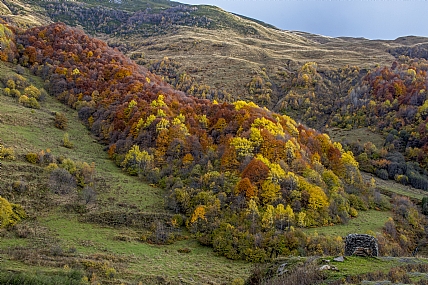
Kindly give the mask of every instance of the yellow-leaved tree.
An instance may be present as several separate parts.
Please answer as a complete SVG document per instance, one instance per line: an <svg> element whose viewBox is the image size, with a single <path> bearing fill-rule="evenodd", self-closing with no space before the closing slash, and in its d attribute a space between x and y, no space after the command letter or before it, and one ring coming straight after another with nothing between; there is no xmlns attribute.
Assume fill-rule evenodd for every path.
<svg viewBox="0 0 428 285"><path fill-rule="evenodd" d="M272 205L268 205L266 208L266 211L263 213L262 218L262 227L265 229L270 229L273 225L274 221L274 217L275 209Z"/></svg>
<svg viewBox="0 0 428 285"><path fill-rule="evenodd" d="M359 165L357 161L355 159L352 152L348 151L343 153L342 152L341 161L340 159L342 167L343 166L342 170L340 174L345 180L346 182L350 184L361 183L362 179L361 175L359 171Z"/></svg>
<svg viewBox="0 0 428 285"><path fill-rule="evenodd" d="M280 195L280 185L269 180L265 180L262 185L262 189L261 193L262 199L264 204L267 204L276 200Z"/></svg>
<svg viewBox="0 0 428 285"><path fill-rule="evenodd" d="M121 165L129 174L134 175L140 175L142 171L144 171L149 167L152 165L154 159L153 155L151 155L146 151L145 150L141 151L140 150L139 146L135 145L133 145L126 155Z"/></svg>

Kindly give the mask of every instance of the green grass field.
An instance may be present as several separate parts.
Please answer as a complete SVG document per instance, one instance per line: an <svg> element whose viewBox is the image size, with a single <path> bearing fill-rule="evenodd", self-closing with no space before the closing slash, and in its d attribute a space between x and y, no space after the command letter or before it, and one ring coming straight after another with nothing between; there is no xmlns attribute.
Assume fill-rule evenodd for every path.
<svg viewBox="0 0 428 285"><path fill-rule="evenodd" d="M370 210L368 211L360 211L357 218L350 219L347 224L336 225L327 227L314 228L306 229L304 231L311 234L315 233L327 235L340 236L344 237L349 234L354 233L380 233L382 228L387 220L391 216L391 212L383 211Z"/></svg>

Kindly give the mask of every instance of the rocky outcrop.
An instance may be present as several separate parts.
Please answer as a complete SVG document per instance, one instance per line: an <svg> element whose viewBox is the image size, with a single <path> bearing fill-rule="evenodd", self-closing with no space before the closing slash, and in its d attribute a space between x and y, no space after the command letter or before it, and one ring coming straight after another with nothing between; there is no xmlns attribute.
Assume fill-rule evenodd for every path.
<svg viewBox="0 0 428 285"><path fill-rule="evenodd" d="M362 234L351 234L346 237L345 242L345 255L348 256L354 255L361 256L378 256L378 242L376 238L370 235Z"/></svg>

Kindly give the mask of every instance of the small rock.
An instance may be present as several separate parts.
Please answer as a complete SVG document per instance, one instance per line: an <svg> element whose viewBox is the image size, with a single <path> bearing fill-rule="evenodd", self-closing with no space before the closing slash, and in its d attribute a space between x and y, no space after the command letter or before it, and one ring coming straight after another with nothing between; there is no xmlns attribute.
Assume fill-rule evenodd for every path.
<svg viewBox="0 0 428 285"><path fill-rule="evenodd" d="M326 263L330 263L330 260L326 259L323 259L322 262Z"/></svg>
<svg viewBox="0 0 428 285"><path fill-rule="evenodd" d="M283 275L283 274L288 272L289 271L285 268L288 266L288 263L284 263L280 265L277 270L277 275L279 276Z"/></svg>
<svg viewBox="0 0 428 285"><path fill-rule="evenodd" d="M343 256L340 256L335 258L334 257L333 261L338 262L344 262L345 260Z"/></svg>
<svg viewBox="0 0 428 285"><path fill-rule="evenodd" d="M329 265L324 265L320 267L319 270L321 271L326 270L330 270L331 268L331 266Z"/></svg>

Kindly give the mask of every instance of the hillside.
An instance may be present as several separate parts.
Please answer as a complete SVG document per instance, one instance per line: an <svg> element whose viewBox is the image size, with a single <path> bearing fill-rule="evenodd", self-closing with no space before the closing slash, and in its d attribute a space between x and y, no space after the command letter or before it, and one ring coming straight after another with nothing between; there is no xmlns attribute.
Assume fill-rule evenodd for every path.
<svg viewBox="0 0 428 285"><path fill-rule="evenodd" d="M2 95L0 97L0 145L13 150L15 159L0 159L0 196L21 205L29 216L22 222L8 229L0 228L0 283L5 284L62 284L85 284L84 279L105 284L140 281L144 284L178 284L179 280L188 284L208 284L208 280L217 284L230 283L235 277L244 279L249 275L250 264L240 262L230 263L224 258L215 256L210 249L199 245L179 230L174 233L182 238L173 244L160 246L143 240L150 240L154 221L146 220L146 224L109 226L84 222L81 214L115 213L119 216L131 212L140 213L140 217L152 217L159 220L168 219L171 215L162 216L164 190L151 187L128 175L115 165L78 119L77 111L68 108L51 96L47 96L41 100L39 109L25 107L14 98ZM75 163L95 164L94 180L86 184L96 191L90 200L84 197L84 190L80 187L67 194L54 194L50 188L52 175L48 168L47 158L65 168L64 158ZM40 89L46 86L40 78L30 75L28 70L0 62L0 83L9 78L21 78L22 84L32 84ZM54 127L56 113L64 114L67 119L67 126L65 130ZM70 140L75 145L72 149L61 146L65 132L69 134ZM44 162L38 158L31 164L26 157L30 153L46 158Z"/></svg>
<svg viewBox="0 0 428 285"><path fill-rule="evenodd" d="M51 261L43 266L64 267L63 278L101 278L105 283L132 279L155 283L182 282L204 283L211 278L220 283L248 276L248 264L237 262L226 271L244 268L239 274L219 275L207 269L207 275L177 276L177 269L187 253L192 263L202 259L200 252L212 256L211 250L195 245L193 238L229 259L264 263L276 255L336 255L342 252L342 237L335 234L318 235L304 231L311 227L346 225L350 219L391 216L384 225L376 223L376 233L382 247L382 255L407 255L425 244L425 218L412 201L419 202L419 193L414 200L392 195L395 189L384 190L373 177L365 181L358 168L424 189L426 173L425 149L425 61L401 56L391 68L363 66L370 51L376 60L387 62L402 53L423 55L423 49L414 48L425 39L409 38L409 44L402 44L403 38L392 41L370 41L362 39L333 39L296 32L287 32L210 7L191 7L167 1L145 2L75 2L42 3L38 13L76 25L92 16L96 24L84 27L99 38L109 38L110 44L130 53L132 60L102 41L61 23L25 29L0 24L2 71L0 87L2 98L0 156L2 163L2 205L7 214L0 225L7 242L1 254L7 257L7 268L12 268L16 262L25 268L12 276L28 271L41 254ZM241 97L212 87L193 76L203 72L193 63L192 76L179 70L185 66L179 59L163 56L173 50L189 60L189 51L226 70L236 68L235 61L240 61L242 73L259 68L246 86L248 94ZM5 1L4 19L20 22L34 7ZM332 138L345 129L357 138L351 141L335 142L329 137L293 119L301 118L307 125L321 126L332 125ZM229 62L213 61L211 39L218 39L216 48L223 49L236 39L229 51L248 48L244 56L215 55ZM342 63L325 61L305 62L305 52L315 57L335 54L338 60L355 60L359 66L340 67ZM287 64L277 85L269 76L269 69L263 67L274 59ZM154 253L153 265L143 267L140 255L132 255L138 250ZM132 50L138 46L117 41L135 39L145 36L144 53ZM217 70L210 80L228 81L243 80L239 73L219 79ZM188 41L191 33L211 34L210 40ZM154 268L166 270L164 275L137 275ZM282 112L277 113L242 100L248 98ZM286 61L272 45L289 50ZM47 242L55 245L48 251L34 249ZM34 257L29 264L22 265L23 252ZM183 42L183 46L163 45L167 39ZM219 257L210 260L212 269L225 261ZM227 34L237 36L232 40L219 42ZM105 232L105 238L93 238L97 232ZM29 240L18 239L21 234L31 236ZM147 61L152 55L162 60ZM427 205L422 203L422 212L427 213ZM274 103L274 90L280 94ZM226 22L218 20L227 13ZM385 212L371 215L372 210ZM52 232L60 238L52 240ZM156 259L164 265L156 267Z"/></svg>

